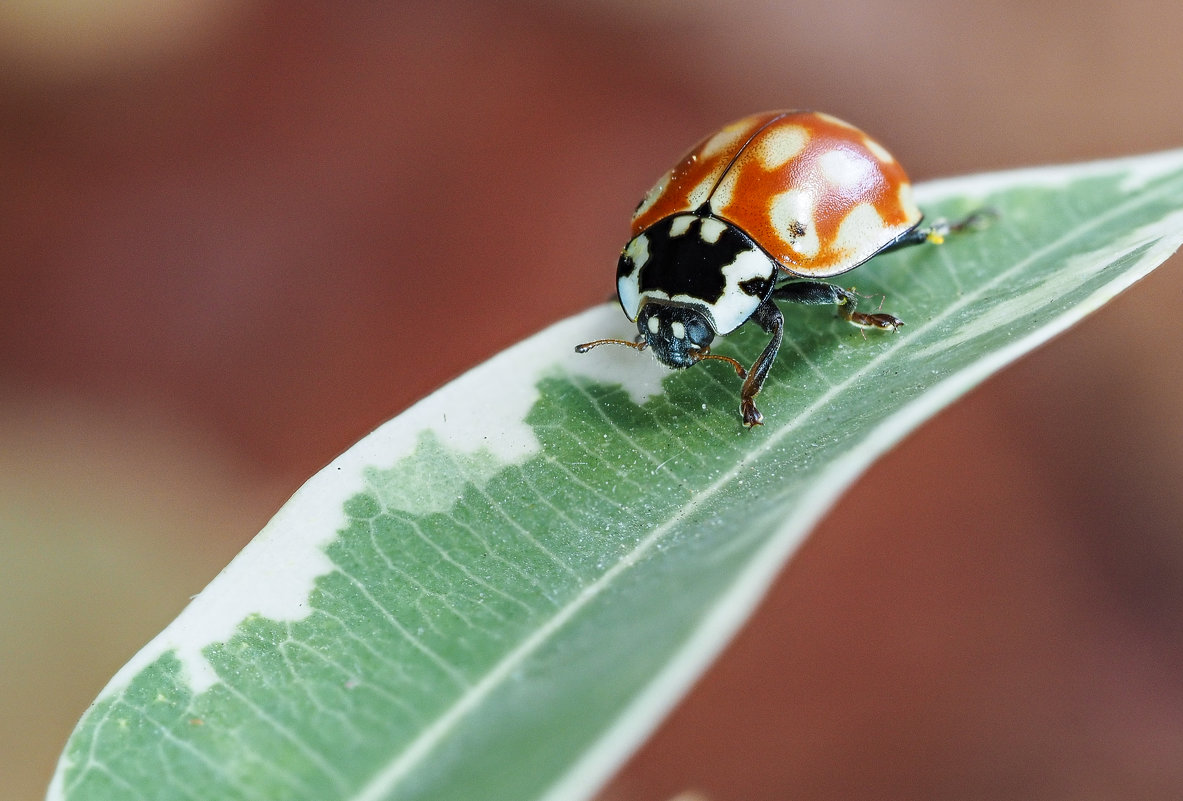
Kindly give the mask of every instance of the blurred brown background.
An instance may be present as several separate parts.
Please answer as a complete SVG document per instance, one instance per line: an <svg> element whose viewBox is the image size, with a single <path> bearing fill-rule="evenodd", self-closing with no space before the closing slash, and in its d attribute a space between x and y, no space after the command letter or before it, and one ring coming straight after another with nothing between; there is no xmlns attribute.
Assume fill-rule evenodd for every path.
<svg viewBox="0 0 1183 801"><path fill-rule="evenodd" d="M686 146L718 124L757 109L788 106L822 108L874 132L918 178L1183 147L1183 6L1175 0L962 3L881 2L340 2L181 0L12 1L0 7L0 800L39 798L68 730L110 675L202 588L305 478L367 431L458 373L543 326L604 299L635 200ZM875 467L822 525L740 640L604 795L614 801L659 801L690 787L717 799L1159 799L1183 797L1183 363L1177 346L1183 265L1179 256L1103 311L942 414Z"/></svg>

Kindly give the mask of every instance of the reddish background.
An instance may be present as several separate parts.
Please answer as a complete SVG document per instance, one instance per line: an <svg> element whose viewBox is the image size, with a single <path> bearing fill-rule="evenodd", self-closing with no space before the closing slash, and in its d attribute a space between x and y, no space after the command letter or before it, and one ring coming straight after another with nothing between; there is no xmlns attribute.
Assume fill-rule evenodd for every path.
<svg viewBox="0 0 1183 801"><path fill-rule="evenodd" d="M178 612L305 478L371 428L470 366L548 324L605 298L634 201L683 149L716 125L759 108L820 107L873 131L919 179L1021 165L1121 155L1183 146L1181 7L1176 1L979 3L938 9L922 2L800 3L262 2L113 0L67 16L21 2L0 10L0 608L0 799L38 797L71 725L116 668ZM730 651L607 791L604 798L657 801L694 787L717 799L1157 799L1183 796L1183 492L1183 364L1176 349L1182 261L1177 257L1106 309L944 413L873 468L822 525Z"/></svg>

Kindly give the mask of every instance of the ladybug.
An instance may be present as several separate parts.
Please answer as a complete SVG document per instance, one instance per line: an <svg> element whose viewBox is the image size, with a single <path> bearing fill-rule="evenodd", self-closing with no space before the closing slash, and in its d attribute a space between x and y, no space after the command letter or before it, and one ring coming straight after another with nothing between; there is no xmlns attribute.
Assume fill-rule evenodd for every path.
<svg viewBox="0 0 1183 801"><path fill-rule="evenodd" d="M575 347L580 354L605 343L648 349L668 368L686 368L710 358L730 363L743 381L739 399L743 425L749 428L762 424L763 416L755 404L782 341L784 318L775 301L837 306L840 317L859 327L895 332L904 322L890 314L857 312L855 292L821 280L851 271L877 254L924 242L940 243L948 233L976 225L986 214L981 211L953 225L942 221L923 228L907 174L886 149L855 127L822 112L770 111L739 119L701 141L646 194L632 215L631 236L617 263L617 293L625 315L639 327L636 340L601 339ZM749 370L734 359L710 353L713 338L728 334L752 320L772 338Z"/></svg>

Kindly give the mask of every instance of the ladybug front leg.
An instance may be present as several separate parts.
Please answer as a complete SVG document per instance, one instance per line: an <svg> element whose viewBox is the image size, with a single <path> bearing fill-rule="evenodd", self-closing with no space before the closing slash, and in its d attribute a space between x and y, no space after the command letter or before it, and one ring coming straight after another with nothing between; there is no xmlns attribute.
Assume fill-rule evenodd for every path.
<svg viewBox="0 0 1183 801"><path fill-rule="evenodd" d="M754 399L763 386L782 341L784 320L780 309L770 300L765 300L757 309L750 319L760 325L762 329L772 335L771 340L748 372L741 389L741 413L744 425L749 428L763 424L763 415L755 406Z"/></svg>
<svg viewBox="0 0 1183 801"><path fill-rule="evenodd" d="M857 295L852 291L826 282L806 280L788 282L776 288L771 297L778 300L785 300L806 305L834 305L838 307L838 313L842 318L859 327L895 331L905 323L891 314L881 313L865 313L856 311Z"/></svg>

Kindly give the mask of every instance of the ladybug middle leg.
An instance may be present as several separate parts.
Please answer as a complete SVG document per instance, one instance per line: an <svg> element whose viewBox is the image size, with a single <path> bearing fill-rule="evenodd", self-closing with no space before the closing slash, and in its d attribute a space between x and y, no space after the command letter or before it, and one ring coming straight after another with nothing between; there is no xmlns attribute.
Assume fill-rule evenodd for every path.
<svg viewBox="0 0 1183 801"><path fill-rule="evenodd" d="M855 310L858 297L856 293L833 284L808 279L792 281L778 286L771 294L772 299L781 300L808 305L833 305L838 307L838 313L842 318L859 327L895 331L904 324L902 320L890 314L882 313L863 313Z"/></svg>

